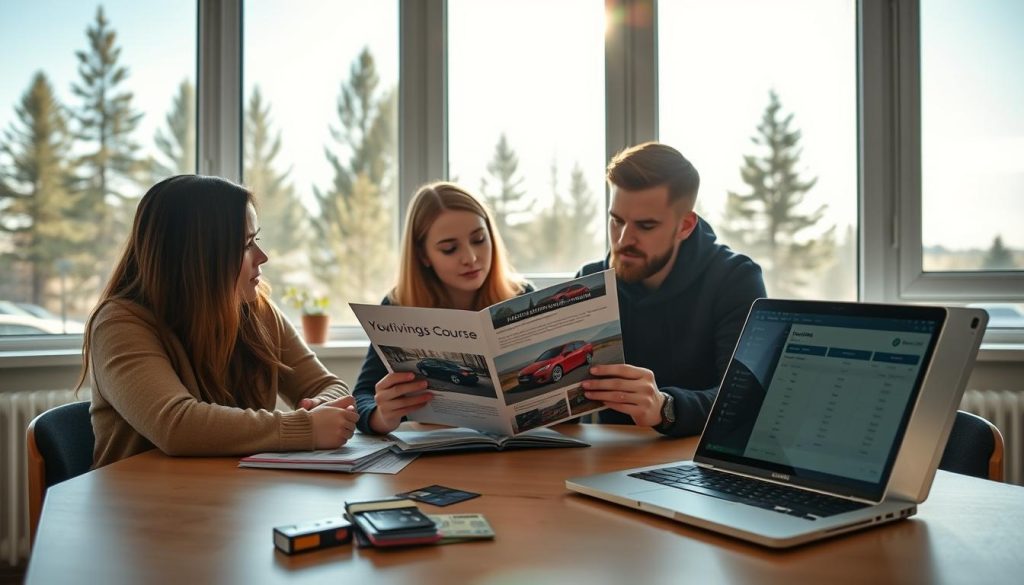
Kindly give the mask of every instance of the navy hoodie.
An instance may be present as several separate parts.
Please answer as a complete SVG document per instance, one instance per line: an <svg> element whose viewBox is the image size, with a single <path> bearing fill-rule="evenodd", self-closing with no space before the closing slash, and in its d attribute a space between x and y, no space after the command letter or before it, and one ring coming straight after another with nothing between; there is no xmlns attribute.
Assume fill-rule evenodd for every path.
<svg viewBox="0 0 1024 585"><path fill-rule="evenodd" d="M752 260L719 243L711 226L701 219L690 237L682 242L672 271L657 290L648 290L641 282L625 283L619 280L617 288L625 359L625 363L652 370L660 390L674 396L676 420L664 433L670 436L698 435L703 429L723 375L752 302L767 295L760 267ZM633 424L632 417L606 408L597 415L601 423ZM609 268L609 257L582 267L577 276L595 273Z"/></svg>

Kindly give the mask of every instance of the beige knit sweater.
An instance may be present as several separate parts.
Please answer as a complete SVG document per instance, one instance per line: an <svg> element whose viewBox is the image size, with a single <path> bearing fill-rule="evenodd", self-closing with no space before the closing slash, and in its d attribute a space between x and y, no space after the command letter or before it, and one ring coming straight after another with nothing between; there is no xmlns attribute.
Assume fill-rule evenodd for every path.
<svg viewBox="0 0 1024 585"><path fill-rule="evenodd" d="M235 456L267 451L309 450L314 448L311 416L306 410L274 411L278 393L292 406L303 398L319 396L334 398L349 395L347 385L327 370L299 337L296 330L276 309L265 317L282 362L292 368L292 372L278 372L257 389L259 410L240 408L202 402L192 367L181 343L176 338L168 348L158 339L155 316L148 310L131 302L113 301L104 306L93 321L90 360L92 388L91 419L95 434L94 467L99 467L155 447L169 455L192 456Z"/></svg>

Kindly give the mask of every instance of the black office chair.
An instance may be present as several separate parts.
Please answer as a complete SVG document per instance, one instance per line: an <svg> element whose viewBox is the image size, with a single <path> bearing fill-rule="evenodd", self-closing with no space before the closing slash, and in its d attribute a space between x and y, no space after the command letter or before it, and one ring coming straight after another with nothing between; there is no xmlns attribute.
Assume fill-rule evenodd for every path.
<svg viewBox="0 0 1024 585"><path fill-rule="evenodd" d="M38 525L45 492L49 487L87 472L92 467L95 439L89 411L90 401L62 405L41 413L32 420L27 429L27 452L30 537L32 542Z"/></svg>
<svg viewBox="0 0 1024 585"><path fill-rule="evenodd" d="M996 481L1003 481L1004 440L1001 433L991 422L977 415L963 411L958 411L945 449L939 465L939 469Z"/></svg>

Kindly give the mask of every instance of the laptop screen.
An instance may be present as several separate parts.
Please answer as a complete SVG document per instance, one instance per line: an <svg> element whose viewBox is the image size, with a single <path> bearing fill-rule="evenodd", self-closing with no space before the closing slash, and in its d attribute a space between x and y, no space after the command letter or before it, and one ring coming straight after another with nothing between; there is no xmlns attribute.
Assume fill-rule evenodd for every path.
<svg viewBox="0 0 1024 585"><path fill-rule="evenodd" d="M695 460L750 474L843 495L881 501L909 418L946 314L942 308L760 299L752 307L699 444Z"/></svg>

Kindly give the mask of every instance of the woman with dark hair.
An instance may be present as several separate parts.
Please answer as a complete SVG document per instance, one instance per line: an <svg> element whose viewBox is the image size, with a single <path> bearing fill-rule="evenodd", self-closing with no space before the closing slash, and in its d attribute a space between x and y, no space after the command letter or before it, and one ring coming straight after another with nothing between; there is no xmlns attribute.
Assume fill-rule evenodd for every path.
<svg viewBox="0 0 1024 585"><path fill-rule="evenodd" d="M476 311L532 290L532 286L515 275L507 259L506 251L489 213L482 203L461 187L452 183L440 182L422 186L410 202L404 231L397 283L382 303L414 307L444 308ZM433 396L426 390L427 383L410 372L389 373L371 346L365 359L354 390L359 416L359 429L367 433L387 433L397 428L404 416L426 404Z"/></svg>
<svg viewBox="0 0 1024 585"><path fill-rule="evenodd" d="M269 287L261 281L260 266L269 260L258 244L259 230L252 192L216 177L181 175L156 183L140 201L127 245L86 326L80 387L88 376L92 383L91 417L95 434L94 467L99 467L155 447L169 455L243 455L257 452L336 448L352 437L357 417L346 385L324 368L295 331L268 298ZM300 409L286 412L273 410L278 396Z"/></svg>

